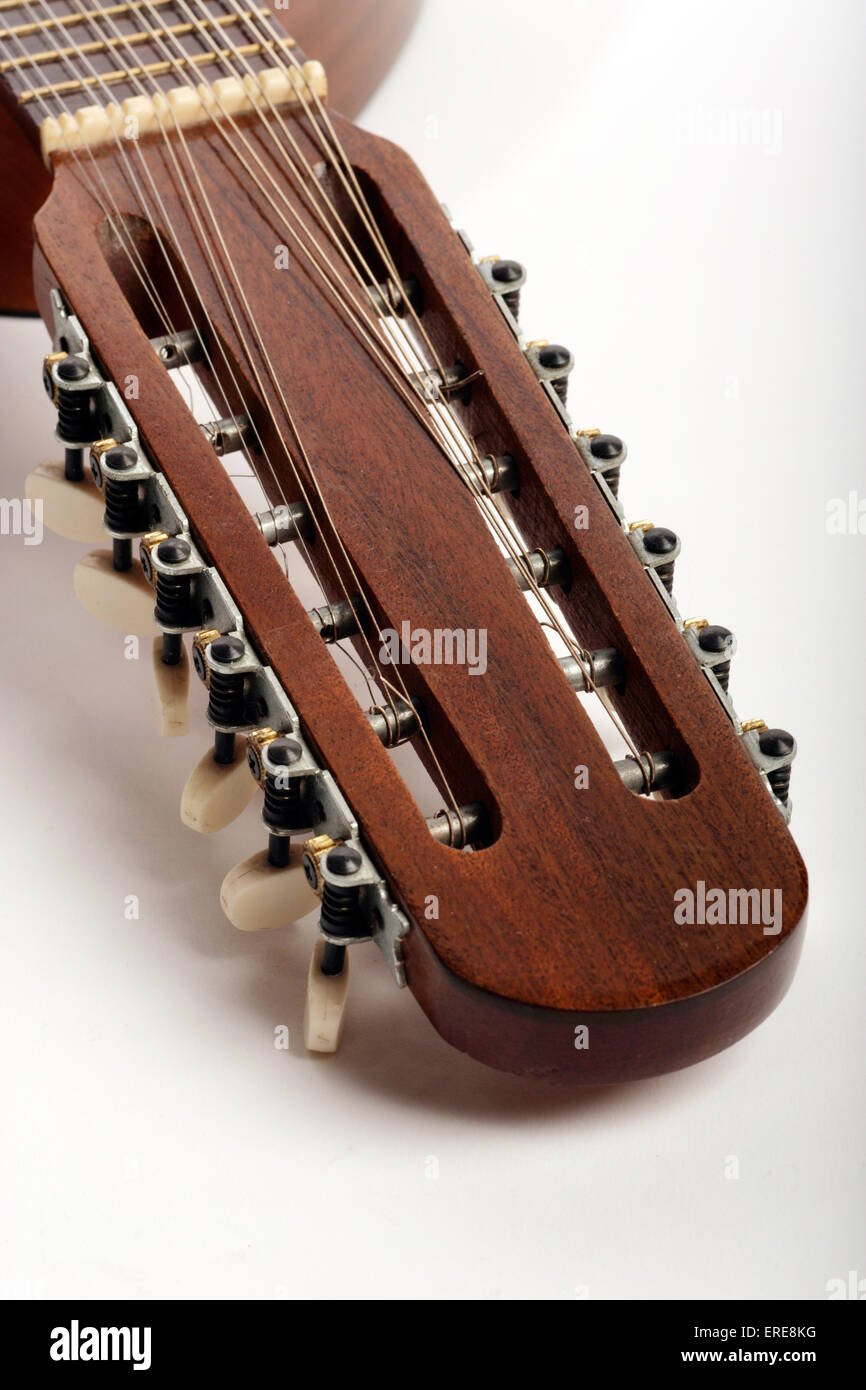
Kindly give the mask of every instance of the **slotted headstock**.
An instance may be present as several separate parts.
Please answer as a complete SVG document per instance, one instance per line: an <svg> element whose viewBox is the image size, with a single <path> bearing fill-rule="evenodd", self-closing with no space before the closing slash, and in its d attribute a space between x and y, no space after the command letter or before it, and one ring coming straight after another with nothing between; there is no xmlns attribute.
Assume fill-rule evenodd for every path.
<svg viewBox="0 0 866 1390"><path fill-rule="evenodd" d="M371 937L444 1037L493 1067L590 1083L644 1076L699 1060L742 1036L778 1002L795 968L806 904L806 873L786 826L792 739L741 724L727 691L732 635L702 622L685 625L670 591L679 538L646 522L629 526L617 494L624 448L614 436L577 428L564 407L569 353L523 340L513 311L524 272L513 263L477 260L406 154L327 111L321 71L292 49L269 89L261 76L95 114L42 136L53 165L53 190L36 223L37 300L56 337L46 370L72 475L88 449L105 504L115 563L90 560L78 577L82 598L104 608L116 580L150 618L155 592L162 705L181 728L188 632L217 737L189 786L184 818L204 831L217 828L263 784L268 846L223 885L225 909L241 927L289 922L321 893L323 942L312 966L310 1042L330 1046L343 1008L347 945ZM410 739L445 808L428 817L405 782L390 748ZM268 499L259 521L249 512L219 454L239 445ZM222 423L203 430L170 377L179 364L191 365ZM285 545L299 545L321 590L312 614L278 563ZM328 648L338 638L370 674L371 697L362 707ZM614 758L586 706L597 701L630 757ZM130 142L119 125L133 114L140 126ZM128 565L139 537L142 574Z"/></svg>

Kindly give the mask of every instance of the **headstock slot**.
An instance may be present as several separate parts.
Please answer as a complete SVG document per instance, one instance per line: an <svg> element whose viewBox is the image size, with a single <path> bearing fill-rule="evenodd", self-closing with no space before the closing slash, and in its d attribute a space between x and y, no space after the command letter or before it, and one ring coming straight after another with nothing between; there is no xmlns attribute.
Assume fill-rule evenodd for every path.
<svg viewBox="0 0 866 1390"><path fill-rule="evenodd" d="M105 219L98 224L97 234L105 260L148 340L156 336L162 324L124 247L134 238L139 257L173 322L195 326L202 338L203 358L190 368L216 413L251 416L256 447L244 451L253 468L248 477L254 488L236 486L249 511L299 502L303 495L285 454L274 416L288 433L272 401L269 410L229 323L201 300L185 267L164 230L157 235L148 220L136 215L125 217L122 237ZM407 694L419 704L432 749L420 735L386 749L405 781L414 762L419 764L428 785L417 804L426 818L456 805L481 804L484 808L472 846L480 850L496 840L501 822L494 796L461 740L454 723L430 697L422 675L413 667L402 667ZM346 593L356 598L352 575L335 565L318 538L331 529L325 516L313 501L313 538L290 554L271 553L307 610L343 601ZM362 711L378 707L392 718L391 704L382 689L372 702L354 677L368 653L359 639L345 639L350 653L329 644L328 650ZM394 620L370 594L366 604L358 604L364 628L377 646L379 629L393 630ZM140 414L141 433L147 438L147 403ZM239 477L228 471L237 486Z"/></svg>
<svg viewBox="0 0 866 1390"><path fill-rule="evenodd" d="M461 362L472 382L469 394L452 402L483 457L512 456L519 482L516 488L498 500L510 513L528 548L560 546L567 555L572 582L556 591L557 606L584 649L615 647L624 656L625 680L609 692L613 706L639 748L670 748L676 753L679 776L664 798L683 796L695 788L701 774L697 743L686 738L683 726L672 710L677 687L660 679L662 652L657 663L636 651L634 635L641 625L632 604L610 602L613 594L627 599L626 587L640 584L640 572L624 534L617 541L601 490L591 480L579 454L545 400L515 341L510 342L476 269L442 211L425 204L423 219L412 200L410 160L394 147L373 146L349 126L341 128L360 183L403 276L416 276L425 307L424 326L443 362ZM591 524L603 530L621 574L607 566L603 574L589 559L559 497L569 495L589 510ZM667 647L679 657L678 635L671 621ZM532 420L523 406L533 404Z"/></svg>

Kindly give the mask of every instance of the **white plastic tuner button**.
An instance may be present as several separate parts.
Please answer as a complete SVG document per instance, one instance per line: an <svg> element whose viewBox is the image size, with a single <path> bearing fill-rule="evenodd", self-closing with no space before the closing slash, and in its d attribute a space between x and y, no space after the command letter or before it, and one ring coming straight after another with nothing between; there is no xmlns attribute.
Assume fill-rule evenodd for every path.
<svg viewBox="0 0 866 1390"><path fill-rule="evenodd" d="M324 938L319 937L314 947L309 969L304 1020L304 1044L309 1051L320 1053L334 1053L338 1049L348 988L349 952L345 953L341 974L331 976L323 974L321 967L326 944Z"/></svg>
<svg viewBox="0 0 866 1390"><path fill-rule="evenodd" d="M106 534L103 527L104 499L87 472L79 482L67 481L64 462L48 461L40 464L29 474L25 486L25 496L31 501L41 500L42 506L42 518L45 526L53 532L68 539L92 545L104 542Z"/></svg>
<svg viewBox="0 0 866 1390"><path fill-rule="evenodd" d="M289 864L284 867L275 867L268 862L266 849L256 853L235 866L226 876L221 887L220 902L224 913L235 927L243 931L268 930L291 925L318 906L320 899L308 883L302 867L303 848L292 845Z"/></svg>
<svg viewBox="0 0 866 1390"><path fill-rule="evenodd" d="M158 630L154 618L154 592L136 564L130 570L121 572L114 569L111 551L93 550L86 555L74 566L73 581L75 594L85 609L105 624L125 634L146 635Z"/></svg>
<svg viewBox="0 0 866 1390"><path fill-rule="evenodd" d="M162 637L154 639L153 652L153 678L154 712L158 731L162 737L183 737L189 732L188 701L190 665L185 645L181 645L181 658L177 664L167 664L162 660L163 648Z"/></svg>
<svg viewBox="0 0 866 1390"><path fill-rule="evenodd" d="M245 743L239 740L233 764L221 764L215 761L212 747L208 749L190 775L183 792L181 803L181 818L184 825L202 834L210 834L223 829L240 815L252 799L259 787L248 769Z"/></svg>

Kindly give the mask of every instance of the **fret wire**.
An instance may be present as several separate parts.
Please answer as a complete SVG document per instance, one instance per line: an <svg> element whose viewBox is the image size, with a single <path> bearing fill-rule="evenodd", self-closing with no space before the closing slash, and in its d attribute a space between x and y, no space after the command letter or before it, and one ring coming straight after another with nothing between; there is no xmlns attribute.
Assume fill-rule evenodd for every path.
<svg viewBox="0 0 866 1390"><path fill-rule="evenodd" d="M153 30L89 41L59 49L36 52L28 55L28 63L34 66L54 61L59 62L68 57L104 52L120 45L131 46L138 43L145 43L168 36L178 37L187 35L201 27L224 28L246 20L261 17L264 12L259 9L242 13L222 15L193 22L183 22ZM19 68L21 63L16 59L0 61L0 73Z"/></svg>
<svg viewBox="0 0 866 1390"><path fill-rule="evenodd" d="M175 2L173 0L128 0L128 3L119 3L94 11L68 13L40 20L23 22L0 31L0 39L12 37L24 37L53 27L70 27L76 24L100 20L109 17L121 17L148 7L154 8ZM12 0L7 4L0 1L0 12L11 9L24 8L23 0Z"/></svg>
<svg viewBox="0 0 866 1390"><path fill-rule="evenodd" d="M18 100L22 104L47 96L70 93L102 83L110 84L131 80L132 78L163 75L174 67L170 59L124 69L118 69L27 90L21 93ZM191 65L208 66L227 60L234 54L254 56L275 48L281 49L292 44L292 40L276 39L246 45L233 49L224 49L188 55L187 60Z"/></svg>
<svg viewBox="0 0 866 1390"><path fill-rule="evenodd" d="M31 21L14 25L0 31L0 41L13 37L26 37L54 27L68 27L84 23L97 23L106 19L116 17L122 18L147 8L151 9L175 3L175 0L128 0L128 3L120 3L89 11L68 13L48 19ZM238 22L255 18L263 18L270 12L260 8L237 14ZM233 16L220 16L215 20L202 18L201 22L207 24L225 19L230 20ZM13 8L22 8L22 0L14 0ZM5 7L0 2L0 11Z"/></svg>

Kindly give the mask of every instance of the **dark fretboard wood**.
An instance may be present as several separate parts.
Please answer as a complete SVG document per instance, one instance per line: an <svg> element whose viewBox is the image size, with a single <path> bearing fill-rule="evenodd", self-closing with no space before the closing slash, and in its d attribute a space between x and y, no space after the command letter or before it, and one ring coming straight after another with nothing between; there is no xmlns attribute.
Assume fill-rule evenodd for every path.
<svg viewBox="0 0 866 1390"><path fill-rule="evenodd" d="M0 5L0 76L8 94L30 123L93 103L119 102L144 90L213 81L217 78L284 63L295 44L268 6L251 0L121 0L113 4L101 4L96 0L37 0L33 3Z"/></svg>

